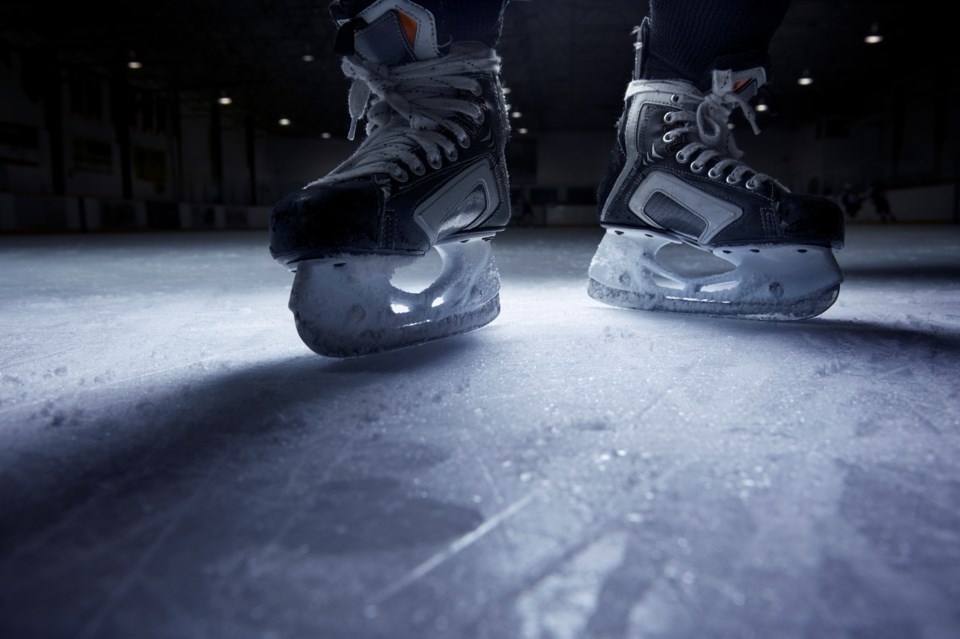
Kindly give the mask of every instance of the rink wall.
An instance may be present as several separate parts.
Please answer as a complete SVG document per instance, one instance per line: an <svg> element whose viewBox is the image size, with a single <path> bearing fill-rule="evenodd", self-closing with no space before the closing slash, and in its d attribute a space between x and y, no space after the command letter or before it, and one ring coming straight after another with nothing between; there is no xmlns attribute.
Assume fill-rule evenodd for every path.
<svg viewBox="0 0 960 639"><path fill-rule="evenodd" d="M0 232L124 231L161 230L267 229L269 222L271 207L262 206L107 199L103 198L0 193Z"/></svg>
<svg viewBox="0 0 960 639"><path fill-rule="evenodd" d="M271 205L214 204L198 202L173 202L87 197L0 193L0 232L91 232L168 230L268 229ZM519 190L522 197L546 191L557 200L533 205L526 216L517 207L514 211L514 224L530 226L591 226L597 224L597 208L595 203L583 203L581 189L536 189ZM952 213L958 188L951 185L893 190L888 193L891 209L899 222L928 223L957 223ZM857 222L868 223L880 221L868 200L857 218Z"/></svg>
<svg viewBox="0 0 960 639"><path fill-rule="evenodd" d="M234 123L223 124L224 167L219 180L214 180L209 159L209 122L204 113L185 109L178 138L144 133L133 137L135 150L145 157L136 162L131 177L131 198L121 198L120 150L116 142L95 145L97 139L109 140L109 130L88 125L68 129L64 141L66 195L50 195L49 142L42 133L19 148L0 149L0 232L234 229L266 229L274 201L333 169L356 145L343 139L283 137L256 131L252 144L256 173L249 172L250 150L243 147L245 131ZM596 189L606 169L613 131L566 131L514 138L511 163L514 224L522 226L589 226L597 224ZM766 145L746 136L743 145L754 167L780 177L794 191L837 195L833 187L850 179L846 173L825 174L823 166L844 167L842 148L857 141L818 140L812 131L789 132L774 129L765 132ZM957 222L958 185L950 183L889 190L888 195L894 215L901 221L940 223ZM856 221L879 221L868 199Z"/></svg>
<svg viewBox="0 0 960 639"><path fill-rule="evenodd" d="M335 168L357 146L333 132L310 138L294 130L263 127L236 109L218 107L212 95L164 92L130 87L76 65L52 66L39 89L28 78L20 51L12 51L0 70L0 232L229 229L266 229L273 202ZM904 105L902 115L883 113L855 123L831 116L803 129L778 128L762 117L763 137L737 132L737 139L753 167L776 177L793 190L835 197L846 182L864 193L870 182L879 179L900 187L887 192L893 213L901 222L960 222L960 168L950 151L960 146L960 127L948 127L940 144L922 125L931 117L930 106L921 100ZM585 226L597 224L596 189L605 172L616 132L612 126L603 129L520 132L517 127L508 147L515 224L535 226ZM878 220L867 199L857 221Z"/></svg>
<svg viewBox="0 0 960 639"><path fill-rule="evenodd" d="M901 221L930 222L958 222L954 213L960 189L960 185L937 185L939 186L921 187L895 190L888 193L892 213ZM864 205L863 215L866 219L877 218L873 204L868 201Z"/></svg>

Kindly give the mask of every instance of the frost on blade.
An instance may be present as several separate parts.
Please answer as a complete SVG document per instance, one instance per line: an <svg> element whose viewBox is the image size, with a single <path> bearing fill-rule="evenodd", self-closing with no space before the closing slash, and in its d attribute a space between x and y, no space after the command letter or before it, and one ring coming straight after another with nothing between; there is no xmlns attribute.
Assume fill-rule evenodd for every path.
<svg viewBox="0 0 960 639"><path fill-rule="evenodd" d="M442 269L434 281L419 291L403 290L391 282L397 270L411 265L423 258L378 255L354 256L308 261L299 266L291 293L289 306L295 317L299 335L309 347L320 354L337 357L361 355L420 343L472 330L491 322L499 313L499 276L494 262L490 241L473 240L465 243L455 243L434 247L442 260Z"/></svg>
<svg viewBox="0 0 960 639"><path fill-rule="evenodd" d="M588 292L595 299L615 306L648 310L660 310L762 319L789 320L813 317L825 311L836 300L842 275L830 248L816 246L772 245L725 247L700 249L681 243L678 239L649 230L625 230L609 230L601 242L590 266Z"/></svg>

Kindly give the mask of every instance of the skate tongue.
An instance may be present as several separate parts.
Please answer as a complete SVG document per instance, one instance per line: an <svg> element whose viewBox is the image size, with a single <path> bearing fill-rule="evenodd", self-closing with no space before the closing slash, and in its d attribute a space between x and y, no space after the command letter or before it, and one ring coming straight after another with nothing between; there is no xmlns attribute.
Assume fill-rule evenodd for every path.
<svg viewBox="0 0 960 639"><path fill-rule="evenodd" d="M440 57L440 51L437 41L436 21L432 13L422 7L407 0L382 0L374 3L351 19L339 21L339 29L336 42L336 52L341 55L358 55L369 62L391 66Z"/></svg>
<svg viewBox="0 0 960 639"><path fill-rule="evenodd" d="M709 129L703 125L706 120L714 120L709 128L716 128L718 132L726 135L726 122L734 109L740 109L756 135L760 133L754 110L749 105L748 100L754 96L765 81L766 75L762 66L744 71L714 70L712 76L712 89L698 110L698 121L702 134ZM708 133L705 137L709 142L716 142L716 135ZM734 145L734 157L740 157Z"/></svg>

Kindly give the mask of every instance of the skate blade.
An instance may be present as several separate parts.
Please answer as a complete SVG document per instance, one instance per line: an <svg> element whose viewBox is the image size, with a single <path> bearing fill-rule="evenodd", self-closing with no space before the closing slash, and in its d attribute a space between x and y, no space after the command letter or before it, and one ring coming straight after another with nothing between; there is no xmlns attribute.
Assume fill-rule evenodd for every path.
<svg viewBox="0 0 960 639"><path fill-rule="evenodd" d="M415 263L423 258L399 256L344 256L301 262L297 270L289 302L299 335L305 344L318 354L330 357L346 358L411 346L474 330L493 321L500 312L499 295L500 280L489 241L473 239L468 241L437 245L435 249L442 261L442 269L438 277L421 290L413 292L398 288L391 280L397 270Z"/></svg>
<svg viewBox="0 0 960 639"><path fill-rule="evenodd" d="M592 261L589 272L588 293L594 299L617 307L764 320L800 320L817 316L829 308L838 297L842 274L831 249L817 246L789 245L761 245L750 247L723 247L704 249L685 244L680 239L651 230L608 229Z"/></svg>

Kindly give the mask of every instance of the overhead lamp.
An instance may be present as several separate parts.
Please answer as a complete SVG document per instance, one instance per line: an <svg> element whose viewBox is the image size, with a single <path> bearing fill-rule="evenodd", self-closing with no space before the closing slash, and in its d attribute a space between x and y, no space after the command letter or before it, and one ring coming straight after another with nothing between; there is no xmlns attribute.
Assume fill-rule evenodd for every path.
<svg viewBox="0 0 960 639"><path fill-rule="evenodd" d="M302 60L305 62L313 62L315 58L312 54L308 53L307 53L302 56Z"/></svg>
<svg viewBox="0 0 960 639"><path fill-rule="evenodd" d="M218 99L218 103L223 106L227 106L232 104L232 99L225 92L221 92L220 96Z"/></svg>
<svg viewBox="0 0 960 639"><path fill-rule="evenodd" d="M797 83L801 86L807 86L811 85L814 81L810 73L809 69L805 68L803 72L797 80Z"/></svg>
<svg viewBox="0 0 960 639"><path fill-rule="evenodd" d="M869 34L865 36L864 41L868 44L877 44L883 41L883 37L880 33L878 24L876 22L871 25Z"/></svg>
<svg viewBox="0 0 960 639"><path fill-rule="evenodd" d="M509 87L504 86L503 88L502 86L502 93L505 95L509 95L512 91L513 90Z"/></svg>
<svg viewBox="0 0 960 639"><path fill-rule="evenodd" d="M522 127L518 129L518 133L521 135L525 135L529 133L529 129L525 127Z"/></svg>
<svg viewBox="0 0 960 639"><path fill-rule="evenodd" d="M332 135L331 133L327 132L322 132L321 134L321 138L324 139L331 139Z"/></svg>
<svg viewBox="0 0 960 639"><path fill-rule="evenodd" d="M129 69L136 70L141 69L143 65L138 59L135 53L132 51L129 53L127 65Z"/></svg>
<svg viewBox="0 0 960 639"><path fill-rule="evenodd" d="M518 119L522 117L522 113L518 111L515 111L511 113L511 117L515 119Z"/></svg>
<svg viewBox="0 0 960 639"><path fill-rule="evenodd" d="M766 102L761 101L756 105L755 110L758 112L765 112L769 110L769 107Z"/></svg>
<svg viewBox="0 0 960 639"><path fill-rule="evenodd" d="M278 122L280 126L284 126L284 127L292 125L291 124L291 120L285 117L281 117Z"/></svg>

